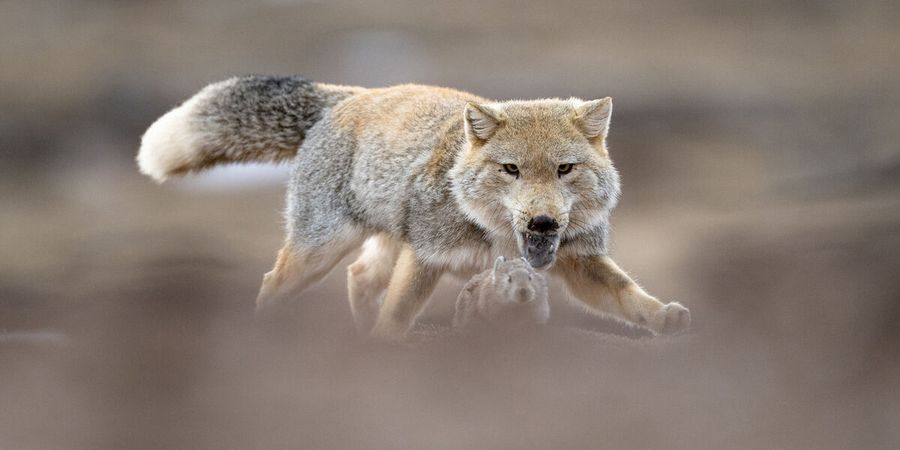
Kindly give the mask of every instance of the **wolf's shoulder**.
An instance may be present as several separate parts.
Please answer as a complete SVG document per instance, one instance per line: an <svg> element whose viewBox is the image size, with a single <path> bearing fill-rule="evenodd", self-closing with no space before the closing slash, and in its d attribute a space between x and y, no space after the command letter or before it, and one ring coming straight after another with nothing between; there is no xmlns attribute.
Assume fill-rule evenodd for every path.
<svg viewBox="0 0 900 450"><path fill-rule="evenodd" d="M425 118L439 116L451 111L461 113L461 109L468 102L485 102L483 98L467 92L448 88L434 86L414 84L404 84L389 87L368 89L349 98L338 106L335 111L335 117L340 121L352 121L356 123L360 121L387 120L396 120L405 121L416 118Z"/></svg>
<svg viewBox="0 0 900 450"><path fill-rule="evenodd" d="M377 160L382 162L396 159L394 154L430 154L425 169L435 181L440 181L442 173L448 169L452 159L463 143L463 112L467 102L483 100L470 93L447 88L414 84L405 84L390 87L370 89L356 94L337 105L328 118L329 128L334 132L347 135L361 146L361 151L380 155ZM405 155L400 160L407 160Z"/></svg>
<svg viewBox="0 0 900 450"><path fill-rule="evenodd" d="M408 83L377 89L373 89L369 92L378 97L387 98L402 97L410 100L425 101L463 101L484 102L484 98L468 92L451 88L429 85L416 84Z"/></svg>

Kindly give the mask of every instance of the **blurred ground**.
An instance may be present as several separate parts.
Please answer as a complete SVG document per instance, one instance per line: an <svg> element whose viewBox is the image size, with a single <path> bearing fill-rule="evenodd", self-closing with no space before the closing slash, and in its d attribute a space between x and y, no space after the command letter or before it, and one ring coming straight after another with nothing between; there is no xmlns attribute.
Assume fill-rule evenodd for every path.
<svg viewBox="0 0 900 450"><path fill-rule="evenodd" d="M0 1L0 449L109 448L897 448L900 444L900 143L900 6L896 3L686 1L616 4L575 0L542 3L457 1L452 3L291 1L241 2ZM690 306L696 325L687 336L652 340L635 330L579 313L555 293L552 327L534 335L444 336L432 331L447 321L459 282L447 279L421 321L430 342L400 348L363 342L354 338L341 268L305 297L283 323L253 326L251 303L279 245L283 171L226 170L158 187L139 176L132 162L141 132L159 115L209 82L244 73L299 73L318 81L376 86L410 81L451 86L494 98L615 97L610 150L624 178L624 197L614 215L614 257L658 297Z"/></svg>

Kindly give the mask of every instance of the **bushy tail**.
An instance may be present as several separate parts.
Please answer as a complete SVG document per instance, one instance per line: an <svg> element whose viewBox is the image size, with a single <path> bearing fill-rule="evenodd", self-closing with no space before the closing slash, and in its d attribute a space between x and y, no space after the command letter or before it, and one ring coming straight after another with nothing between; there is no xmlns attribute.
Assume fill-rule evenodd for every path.
<svg viewBox="0 0 900 450"><path fill-rule="evenodd" d="M161 182L173 175L181 175L201 170L217 164L248 161L275 162L290 159L296 154L307 130L321 117L323 112L340 101L362 90L358 88L314 83L299 77L246 76L234 78L207 86L191 98L155 121L143 135L137 161L141 172Z"/></svg>

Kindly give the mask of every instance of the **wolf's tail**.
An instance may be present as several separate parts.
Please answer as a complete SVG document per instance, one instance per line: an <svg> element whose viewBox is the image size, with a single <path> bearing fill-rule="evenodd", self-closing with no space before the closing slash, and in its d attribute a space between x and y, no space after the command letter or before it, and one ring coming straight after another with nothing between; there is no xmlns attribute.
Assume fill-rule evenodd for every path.
<svg viewBox="0 0 900 450"><path fill-rule="evenodd" d="M257 161L264 162L277 162L292 158L297 152L309 128L321 118L323 112L347 97L364 90L360 88L314 83L299 77L246 76L234 78L207 86L191 98L155 121L143 135L137 161L141 172L161 182L173 175L182 175L224 163Z"/></svg>

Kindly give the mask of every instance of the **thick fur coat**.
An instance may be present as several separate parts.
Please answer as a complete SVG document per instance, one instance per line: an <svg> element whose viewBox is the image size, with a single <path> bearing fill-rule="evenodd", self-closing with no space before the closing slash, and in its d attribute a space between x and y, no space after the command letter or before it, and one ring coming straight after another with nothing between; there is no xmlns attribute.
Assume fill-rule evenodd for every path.
<svg viewBox="0 0 900 450"><path fill-rule="evenodd" d="M467 277L486 268L499 256L522 256L534 267L562 278L571 294L594 311L648 327L656 333L683 331L691 321L687 309L676 303L664 304L643 291L607 255L609 216L620 194L619 176L605 146L612 110L611 98L588 101L573 98L496 102L451 89L414 85L374 89L313 83L298 77L248 76L210 85L154 123L145 134L137 160L141 171L159 181L222 163L254 161L292 161L286 208L287 236L272 271L266 274L256 305L263 311L298 296L304 289L323 278L342 257L363 246L361 256L347 269L351 306L359 330L388 338L402 337L414 322L441 275L448 272Z"/></svg>

